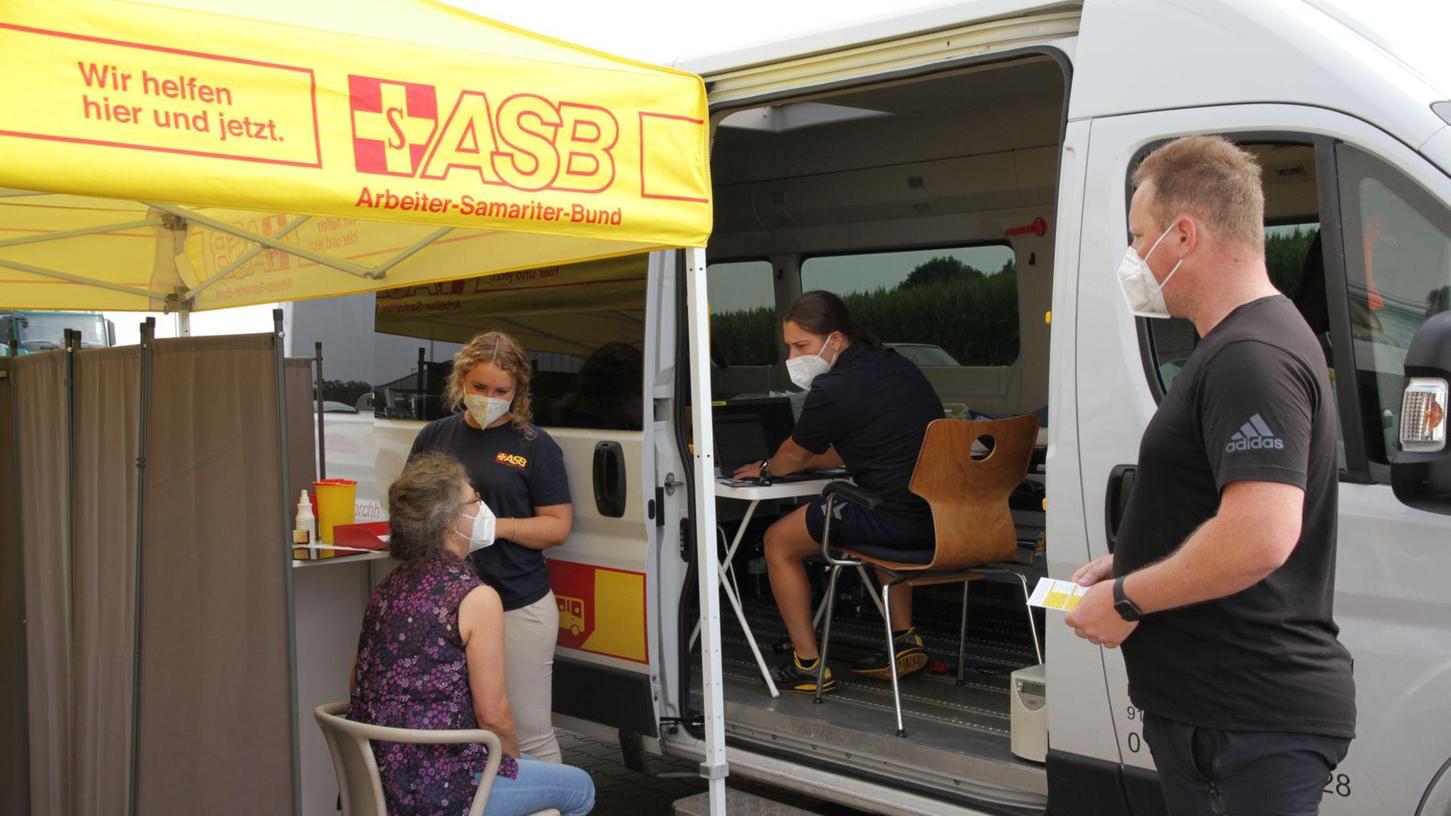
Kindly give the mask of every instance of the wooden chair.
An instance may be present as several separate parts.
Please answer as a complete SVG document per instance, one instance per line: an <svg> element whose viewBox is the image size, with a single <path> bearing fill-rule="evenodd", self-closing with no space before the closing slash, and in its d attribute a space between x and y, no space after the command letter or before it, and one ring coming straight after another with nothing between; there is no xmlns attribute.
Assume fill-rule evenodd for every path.
<svg viewBox="0 0 1451 816"><path fill-rule="evenodd" d="M963 590L957 678L962 681L965 649L968 583L989 574L1011 575L1020 582L1037 658L1042 663L1042 651L1031 608L1026 607L1030 589L1017 561L1017 536L1008 501L1012 492L1025 479L1036 440L1039 422L1034 415L995 420L941 419L929 424L909 486L912 492L926 500L931 510L935 529L934 549L904 550L882 545L849 550L831 545L830 527L834 502L844 499L874 509L882 499L848 482L831 483L823 492L827 497L822 552L831 568L816 698L819 703L830 639L836 585L841 568L873 565L885 578L879 608L883 608L898 735L905 736L888 595L892 587L902 583L911 586L963 582Z"/></svg>
<svg viewBox="0 0 1451 816"><path fill-rule="evenodd" d="M503 756L499 738L492 732L484 729L444 730L403 729L356 722L343 717L350 705L346 700L316 707L314 715L323 732L333 759L340 793L343 816L387 816L386 804L380 776L370 741L431 744L484 744L488 750L488 757L467 816L482 816ZM536 812L533 816L561 816L557 809Z"/></svg>

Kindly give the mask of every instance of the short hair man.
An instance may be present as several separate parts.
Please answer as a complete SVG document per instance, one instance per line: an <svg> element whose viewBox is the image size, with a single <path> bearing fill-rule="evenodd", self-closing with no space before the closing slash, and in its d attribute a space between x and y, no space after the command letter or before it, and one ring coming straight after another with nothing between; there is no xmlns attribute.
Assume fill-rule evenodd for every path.
<svg viewBox="0 0 1451 816"><path fill-rule="evenodd" d="M1201 340L1143 433L1137 478L1120 530L1117 552L1080 568L1073 579L1092 588L1066 620L1079 636L1111 648L1123 644L1132 701L1146 712L1145 730L1171 814L1316 814L1325 778L1343 758L1354 735L1355 707L1350 655L1338 641L1333 615L1337 485L1336 420L1323 352L1294 306L1271 285L1264 261L1263 202L1259 166L1252 156L1221 137L1192 135L1157 148L1138 168L1129 216L1132 243L1118 273L1126 299L1134 314L1192 320Z"/></svg>

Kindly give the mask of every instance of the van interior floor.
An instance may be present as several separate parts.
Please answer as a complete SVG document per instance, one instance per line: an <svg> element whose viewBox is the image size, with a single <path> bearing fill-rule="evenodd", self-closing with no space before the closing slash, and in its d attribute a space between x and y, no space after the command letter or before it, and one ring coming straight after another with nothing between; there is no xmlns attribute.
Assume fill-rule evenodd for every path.
<svg viewBox="0 0 1451 816"><path fill-rule="evenodd" d="M813 695L783 691L775 701L770 697L738 622L724 598L721 605L725 713L730 743L845 769L898 787L926 791L1006 813L1040 813L1046 802L1046 777L1042 765L1019 759L1010 752L1009 672L1037 662L1018 584L975 581L969 596L966 669L961 685L956 680L961 586L918 588L914 601L914 621L923 635L930 658L928 668L900 681L906 737L897 737L890 681L862 678L851 672L852 663L884 645L882 618L854 575L843 573L841 584L849 588L838 598L829 657L837 688L818 706ZM787 659L791 650L770 592L753 577L741 586L747 619L769 667ZM692 691L699 711L699 661L693 658Z"/></svg>

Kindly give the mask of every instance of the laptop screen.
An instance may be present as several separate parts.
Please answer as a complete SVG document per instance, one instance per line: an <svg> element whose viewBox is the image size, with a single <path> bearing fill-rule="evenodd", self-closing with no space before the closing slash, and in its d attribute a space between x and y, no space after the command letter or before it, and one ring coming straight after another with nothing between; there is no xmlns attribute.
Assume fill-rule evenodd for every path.
<svg viewBox="0 0 1451 816"><path fill-rule="evenodd" d="M762 460L772 455L789 435L794 425L794 419L788 398L743 399L712 407L716 462L722 473L728 474L742 465Z"/></svg>
<svg viewBox="0 0 1451 816"><path fill-rule="evenodd" d="M713 421L716 458L722 472L728 475L742 465L764 459L774 452L769 449L763 426L758 415L744 413L718 417Z"/></svg>

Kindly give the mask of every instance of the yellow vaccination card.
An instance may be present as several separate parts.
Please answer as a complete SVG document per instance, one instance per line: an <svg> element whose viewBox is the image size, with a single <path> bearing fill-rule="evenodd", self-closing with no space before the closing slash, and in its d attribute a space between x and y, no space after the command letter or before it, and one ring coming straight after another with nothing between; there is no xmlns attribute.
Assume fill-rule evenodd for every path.
<svg viewBox="0 0 1451 816"><path fill-rule="evenodd" d="M1089 588L1072 582L1045 578L1040 579L1029 600L1030 605L1050 609L1070 611L1076 607Z"/></svg>

